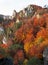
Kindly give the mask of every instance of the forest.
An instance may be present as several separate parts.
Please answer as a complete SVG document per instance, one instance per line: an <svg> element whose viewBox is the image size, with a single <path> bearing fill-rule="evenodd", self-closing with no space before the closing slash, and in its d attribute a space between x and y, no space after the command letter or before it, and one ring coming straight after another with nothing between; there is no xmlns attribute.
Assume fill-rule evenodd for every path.
<svg viewBox="0 0 48 65"><path fill-rule="evenodd" d="M19 11L21 12L16 12L16 10L14 10L13 14L10 19L9 17L4 19L5 18L0 17L0 57L11 57L13 60L14 65L44 65L43 62L44 64L43 57L43 53L46 47L47 49L48 45L48 8L43 7L45 8L43 8L39 6L35 5L29 5L28 7L24 8L24 10ZM48 56L46 54L45 52L45 56Z"/></svg>

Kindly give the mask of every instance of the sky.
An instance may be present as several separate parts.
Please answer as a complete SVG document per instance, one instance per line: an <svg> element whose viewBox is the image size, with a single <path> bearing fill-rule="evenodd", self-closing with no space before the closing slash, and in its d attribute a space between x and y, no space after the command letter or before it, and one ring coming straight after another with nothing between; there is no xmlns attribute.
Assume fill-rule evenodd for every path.
<svg viewBox="0 0 48 65"><path fill-rule="evenodd" d="M7 15L12 15L14 9L18 12L29 5L32 4L38 5L43 7L44 5L48 5L48 0L0 0L0 14Z"/></svg>

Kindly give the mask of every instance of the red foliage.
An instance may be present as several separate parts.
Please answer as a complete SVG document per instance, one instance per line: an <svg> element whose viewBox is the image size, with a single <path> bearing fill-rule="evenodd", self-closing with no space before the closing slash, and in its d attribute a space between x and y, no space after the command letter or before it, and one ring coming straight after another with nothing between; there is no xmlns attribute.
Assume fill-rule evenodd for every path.
<svg viewBox="0 0 48 65"><path fill-rule="evenodd" d="M34 27L39 25L39 19L36 17L34 17L33 21L33 25Z"/></svg>
<svg viewBox="0 0 48 65"><path fill-rule="evenodd" d="M16 54L18 58L18 60L24 60L24 55L23 50L18 50Z"/></svg>
<svg viewBox="0 0 48 65"><path fill-rule="evenodd" d="M18 61L23 61L24 59L24 54L23 50L19 50L21 49L17 50L16 54L14 56L14 63L15 65L18 64Z"/></svg>
<svg viewBox="0 0 48 65"><path fill-rule="evenodd" d="M1 44L0 47L4 48L4 49L8 48L8 45L6 44Z"/></svg>
<svg viewBox="0 0 48 65"><path fill-rule="evenodd" d="M22 28L21 28L14 33L16 41L19 42L17 41L21 42L24 38L24 36Z"/></svg>
<svg viewBox="0 0 48 65"><path fill-rule="evenodd" d="M15 36L17 41L22 41L27 39L30 40L32 39L32 41L34 37L32 33L33 33L33 28L31 23L30 25L29 21L27 24L23 25L20 29L15 32Z"/></svg>
<svg viewBox="0 0 48 65"><path fill-rule="evenodd" d="M39 50L38 46L34 45L29 49L29 56L31 57L35 57L33 56L40 58L42 58L42 54L41 50Z"/></svg>
<svg viewBox="0 0 48 65"><path fill-rule="evenodd" d="M37 54L37 47L35 45L33 46L29 49L29 55L33 57L34 56Z"/></svg>

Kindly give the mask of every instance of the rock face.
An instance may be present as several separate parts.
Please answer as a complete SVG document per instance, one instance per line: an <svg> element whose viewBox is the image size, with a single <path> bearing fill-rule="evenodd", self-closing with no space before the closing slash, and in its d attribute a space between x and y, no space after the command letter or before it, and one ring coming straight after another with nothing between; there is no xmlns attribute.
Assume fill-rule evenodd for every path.
<svg viewBox="0 0 48 65"><path fill-rule="evenodd" d="M16 21L17 18L21 19L19 18L23 19L22 18L24 19L25 17L25 19L30 18L33 16L38 15L36 14L41 14L47 12L48 12L48 9L46 5L44 8L43 8L39 6L35 5L28 5L28 6L19 12L16 12L16 10L13 10L13 12L12 16L8 16L7 14L7 16L3 15L0 15L0 22L3 21L1 22L5 21L14 20Z"/></svg>
<svg viewBox="0 0 48 65"><path fill-rule="evenodd" d="M44 65L48 65L48 47L44 49L43 54L44 61Z"/></svg>
<svg viewBox="0 0 48 65"><path fill-rule="evenodd" d="M43 53L43 57L47 59L45 60L48 60L48 47L46 48L45 49Z"/></svg>
<svg viewBox="0 0 48 65"><path fill-rule="evenodd" d="M20 17L22 14L22 18L23 17L33 16L36 11L42 9L42 7L34 5L29 5L28 7L24 8L25 9L19 12Z"/></svg>

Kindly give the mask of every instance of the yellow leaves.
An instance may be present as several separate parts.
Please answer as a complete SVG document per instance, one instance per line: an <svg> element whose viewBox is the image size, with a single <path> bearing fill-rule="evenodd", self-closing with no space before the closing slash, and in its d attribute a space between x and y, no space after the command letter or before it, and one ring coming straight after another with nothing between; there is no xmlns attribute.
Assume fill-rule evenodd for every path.
<svg viewBox="0 0 48 65"><path fill-rule="evenodd" d="M25 39L25 35L23 33L22 38L22 40Z"/></svg>
<svg viewBox="0 0 48 65"><path fill-rule="evenodd" d="M25 43L24 45L24 49L28 54L28 51L30 43Z"/></svg>
<svg viewBox="0 0 48 65"><path fill-rule="evenodd" d="M31 42L27 42L27 40L24 44L24 49L27 55L29 54L30 57L37 56L35 57L42 58L42 53L45 47L48 46L48 38L45 38L45 39L40 36L41 37L38 37L34 40L36 41Z"/></svg>
<svg viewBox="0 0 48 65"><path fill-rule="evenodd" d="M27 54L29 49L32 45L33 47L33 44L29 42L28 42L24 44L24 49L26 52Z"/></svg>
<svg viewBox="0 0 48 65"><path fill-rule="evenodd" d="M34 43L37 45L38 45L44 41L44 40L41 36L37 38L36 38Z"/></svg>
<svg viewBox="0 0 48 65"><path fill-rule="evenodd" d="M23 65L27 65L28 60L26 58L23 63Z"/></svg>

